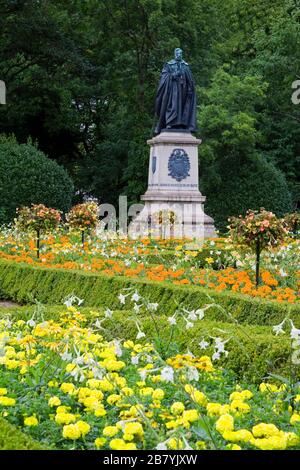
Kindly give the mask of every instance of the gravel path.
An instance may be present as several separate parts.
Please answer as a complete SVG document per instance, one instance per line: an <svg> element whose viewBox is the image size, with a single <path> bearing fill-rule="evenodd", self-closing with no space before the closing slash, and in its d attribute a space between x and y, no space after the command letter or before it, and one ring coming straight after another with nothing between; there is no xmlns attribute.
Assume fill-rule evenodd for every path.
<svg viewBox="0 0 300 470"><path fill-rule="evenodd" d="M0 308L8 308L20 306L18 304L10 301L1 301L0 299Z"/></svg>

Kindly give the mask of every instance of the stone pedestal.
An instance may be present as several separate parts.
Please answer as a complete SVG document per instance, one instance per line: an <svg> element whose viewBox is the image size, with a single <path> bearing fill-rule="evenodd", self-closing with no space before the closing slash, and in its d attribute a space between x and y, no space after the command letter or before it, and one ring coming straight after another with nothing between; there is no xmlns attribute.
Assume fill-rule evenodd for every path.
<svg viewBox="0 0 300 470"><path fill-rule="evenodd" d="M148 234L150 229L153 236L183 238L195 238L200 239L216 236L213 219L204 213L204 203L206 198L200 193L198 183L198 147L201 143L200 139L195 138L191 133L164 131L147 142L150 146L150 156L148 180L148 188L146 192L140 199L145 202L144 208L131 224L129 229L131 236L140 236ZM171 224L169 218L171 210Z"/></svg>

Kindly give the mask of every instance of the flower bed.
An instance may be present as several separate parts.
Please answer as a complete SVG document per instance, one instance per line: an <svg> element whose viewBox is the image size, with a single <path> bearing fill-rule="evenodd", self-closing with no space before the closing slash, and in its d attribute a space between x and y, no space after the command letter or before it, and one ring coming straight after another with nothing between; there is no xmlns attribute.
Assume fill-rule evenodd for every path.
<svg viewBox="0 0 300 470"><path fill-rule="evenodd" d="M28 320L6 317L0 320L0 338L2 354L0 358L0 402L1 414L12 424L22 428L25 432L45 445L63 449L232 449L277 449L300 448L299 433L300 417L299 410L300 396L296 391L293 395L288 385L262 384L258 387L247 384L237 384L233 375L214 366L207 355L196 357L189 353L159 353L155 344L149 342L145 334L140 330L135 341L115 338L109 341L104 335L102 323L96 311L86 315L72 305L60 313L59 320L43 319L43 311L37 311L35 317Z"/></svg>
<svg viewBox="0 0 300 470"><path fill-rule="evenodd" d="M170 318L163 314L164 308L158 307L155 316L159 321L159 345L169 345L169 349L175 354L179 351L184 351L188 350L197 356L204 353L200 339L209 343L204 351L206 355L213 356L214 352L213 341L208 338L221 335L226 343L227 354L222 354L217 361L218 365L233 371L239 380L246 380L257 384L270 373L285 375L290 368L291 354L291 342L288 336L276 336L271 327L256 325L237 324L229 318L223 321L210 319L212 308L206 310L204 318L194 324L192 328L187 328L186 320L176 317L176 326L170 324ZM138 333L136 323L137 319L132 305L125 310L114 310L110 319L106 315L106 309L97 309L99 321L105 330L106 339L112 340L119 337L124 337L134 341ZM139 327L143 332L147 332L147 338L154 343L156 336L156 329L152 318L147 312L139 311L138 318ZM15 307L9 310L11 322L20 319L27 321L36 316L36 306L27 306ZM61 306L43 306L43 319L48 320L59 320L61 312ZM89 307L82 307L81 311L90 319L91 315ZM300 379L300 370L294 369L294 379ZM7 316L7 309L0 309L0 318ZM171 344L170 338L173 327Z"/></svg>
<svg viewBox="0 0 300 470"><path fill-rule="evenodd" d="M58 234L44 238L40 252L40 258L36 259L35 248L35 241L22 237L18 239L14 233L4 233L0 239L0 258L44 267L62 269L75 269L115 276L123 276L136 279L146 279L157 282L166 282L176 285L198 285L218 291L231 291L254 297L291 303L299 302L300 298L299 288L300 278L299 264L300 244L296 240L263 255L263 259L260 285L256 288L253 256L246 252L236 249L225 240L207 241L203 246L198 247L192 244L179 244L179 241L152 241L147 239L139 241L132 241L115 238L113 240L91 239L84 244L84 250L74 235L69 236Z"/></svg>

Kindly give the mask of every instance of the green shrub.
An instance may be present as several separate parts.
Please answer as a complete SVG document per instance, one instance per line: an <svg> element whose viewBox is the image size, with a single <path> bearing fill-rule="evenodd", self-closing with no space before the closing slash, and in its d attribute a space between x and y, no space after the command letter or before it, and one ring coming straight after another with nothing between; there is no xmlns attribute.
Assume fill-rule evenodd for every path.
<svg viewBox="0 0 300 470"><path fill-rule="evenodd" d="M0 417L0 450L45 450L45 448L37 442L33 440L33 439L22 432L13 425L7 422L7 421Z"/></svg>
<svg viewBox="0 0 300 470"><path fill-rule="evenodd" d="M208 188L205 193L207 197L206 210L214 219L217 226L221 231L227 232L228 218L232 216L238 216L245 213L249 209L258 210L262 207L269 211L273 212L279 217L292 210L291 196L289 192L287 183L283 174L272 164L259 155L255 155L248 161L243 162L237 167L233 165L230 158L224 159L220 164L220 174L223 175L221 184L219 188Z"/></svg>
<svg viewBox="0 0 300 470"><path fill-rule="evenodd" d="M16 208L33 203L37 204L41 203L46 205L63 211L67 211L71 204L73 192L73 184L65 169L60 166L55 162L46 157L43 153L30 143L24 144L18 144L15 138L2 136L0 139L0 224L11 222L15 215Z"/></svg>
<svg viewBox="0 0 300 470"><path fill-rule="evenodd" d="M0 297L22 302L33 302L35 298L42 303L55 304L61 303L69 294L74 293L79 297L85 299L85 305L93 307L101 307L120 308L120 303L117 297L122 289L131 287L138 290L141 295L147 298L152 302L158 302L163 312L167 315L174 313L178 304L183 305L187 308L198 308L208 303L215 303L222 307L226 313L222 313L218 307L209 309L208 319L224 321L228 320L228 312L241 323L263 325L273 325L279 323L286 315L288 310L296 325L300 325L300 304L293 304L279 303L230 292L216 292L215 290L196 286L175 286L171 284L154 282L117 276L113 277L102 274L96 274L71 270L56 269L31 266L0 260Z"/></svg>
<svg viewBox="0 0 300 470"><path fill-rule="evenodd" d="M236 373L239 379L249 380L256 383L260 383L264 377L271 373L279 374L283 376L287 376L291 353L290 346L290 341L288 337L277 337L272 334L271 328L246 325L238 326L231 323L207 320L201 320L196 322L193 328L186 330L183 324L179 324L173 338L178 347L174 354L190 351L196 355L212 354L214 350L210 349L204 351L200 349L199 343L203 337L207 339L208 335L226 337L232 338L225 346L229 353L227 357L223 356L217 364ZM123 338L135 340L137 332L134 322L126 320L123 313L114 314L112 319L106 321L104 325L107 329L107 333L111 334L111 338ZM155 337L155 328L150 317L139 317L142 330L147 333L147 338L152 335ZM164 345L168 343L170 326L165 318L160 317L159 321L161 340Z"/></svg>

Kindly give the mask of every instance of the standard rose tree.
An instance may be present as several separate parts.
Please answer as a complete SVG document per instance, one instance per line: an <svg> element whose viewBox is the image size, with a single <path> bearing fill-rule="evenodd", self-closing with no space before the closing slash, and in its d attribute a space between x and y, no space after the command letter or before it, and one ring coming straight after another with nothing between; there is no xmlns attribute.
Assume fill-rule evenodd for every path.
<svg viewBox="0 0 300 470"><path fill-rule="evenodd" d="M97 224L98 220L98 207L97 203L93 202L85 202L87 203L78 204L71 208L70 212L66 216L67 223L70 228L81 232L82 245L84 248L85 237L85 233L95 228Z"/></svg>
<svg viewBox="0 0 300 470"><path fill-rule="evenodd" d="M29 207L27 206L17 209L17 217L15 221L16 226L19 230L31 232L36 232L36 247L37 259L40 255L40 238L41 232L49 232L57 227L61 220L60 212L57 209L49 208L42 204L33 204Z"/></svg>
<svg viewBox="0 0 300 470"><path fill-rule="evenodd" d="M287 230L282 220L278 219L274 213L269 212L262 208L260 211L255 211L251 210L247 211L246 216L242 218L242 216L230 218L230 234L232 241L242 245L248 246L256 254L256 286L258 286L260 279L259 275L260 267L260 255L263 250L277 245L284 240L287 234Z"/></svg>

